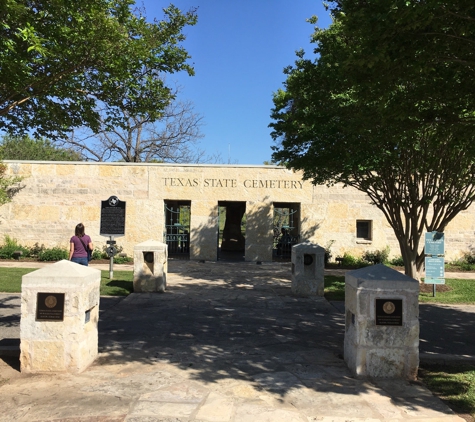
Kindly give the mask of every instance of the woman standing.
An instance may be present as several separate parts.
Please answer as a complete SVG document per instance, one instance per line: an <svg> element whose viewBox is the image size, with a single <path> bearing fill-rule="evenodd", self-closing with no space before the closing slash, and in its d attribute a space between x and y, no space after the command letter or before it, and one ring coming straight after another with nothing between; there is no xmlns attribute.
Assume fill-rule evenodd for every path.
<svg viewBox="0 0 475 422"><path fill-rule="evenodd" d="M76 263L83 265L88 266L88 259L87 246L92 252L93 248L93 245L90 237L85 234L85 228L83 224L79 223L75 229L75 236L71 237L70 242L70 247L69 260Z"/></svg>

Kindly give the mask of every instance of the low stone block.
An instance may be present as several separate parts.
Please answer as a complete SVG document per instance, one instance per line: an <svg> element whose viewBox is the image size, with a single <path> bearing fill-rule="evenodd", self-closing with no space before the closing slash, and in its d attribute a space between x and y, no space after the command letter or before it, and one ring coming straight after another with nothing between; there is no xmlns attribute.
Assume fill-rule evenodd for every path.
<svg viewBox="0 0 475 422"><path fill-rule="evenodd" d="M324 296L324 261L325 249L315 244L305 242L293 246L291 254L292 269L291 280L291 285L292 293L301 296Z"/></svg>
<svg viewBox="0 0 475 422"><path fill-rule="evenodd" d="M79 373L88 367L98 355L98 324L101 274L99 270L63 260L23 276L22 281L20 335L20 361L21 371L26 373L65 372Z"/></svg>
<svg viewBox="0 0 475 422"><path fill-rule="evenodd" d="M138 293L145 292L164 292L166 288L168 246L164 243L153 240L149 240L134 247L134 276L133 280L134 292Z"/></svg>
<svg viewBox="0 0 475 422"><path fill-rule="evenodd" d="M345 279L345 308L346 316L345 323L344 358L353 374L358 377L416 379L419 360L419 311L418 302L419 282L383 265L377 265L346 273Z"/></svg>

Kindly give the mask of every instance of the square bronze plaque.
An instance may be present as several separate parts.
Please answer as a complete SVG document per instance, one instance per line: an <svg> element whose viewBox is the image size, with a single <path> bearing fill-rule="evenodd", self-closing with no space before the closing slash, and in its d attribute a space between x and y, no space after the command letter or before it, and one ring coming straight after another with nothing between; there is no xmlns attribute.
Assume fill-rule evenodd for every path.
<svg viewBox="0 0 475 422"><path fill-rule="evenodd" d="M37 293L37 298L36 321L63 321L64 317L64 311L65 293Z"/></svg>
<svg viewBox="0 0 475 422"><path fill-rule="evenodd" d="M397 326L402 326L402 312L403 310L402 299L376 299L375 308L376 321L376 325Z"/></svg>

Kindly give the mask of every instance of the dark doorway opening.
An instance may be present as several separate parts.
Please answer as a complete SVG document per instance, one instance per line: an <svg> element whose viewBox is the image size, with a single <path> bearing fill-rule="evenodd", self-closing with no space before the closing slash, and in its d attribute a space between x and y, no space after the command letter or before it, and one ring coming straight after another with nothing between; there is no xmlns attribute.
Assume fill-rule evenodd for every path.
<svg viewBox="0 0 475 422"><path fill-rule="evenodd" d="M189 259L190 255L190 229L191 207L191 201L187 201L165 200L165 226L164 241L168 246L168 255L170 258L183 259Z"/></svg>
<svg viewBox="0 0 475 422"><path fill-rule="evenodd" d="M219 226L218 237L218 260L244 261L245 257L245 245L246 223L246 202L223 201L218 202L218 222Z"/></svg>

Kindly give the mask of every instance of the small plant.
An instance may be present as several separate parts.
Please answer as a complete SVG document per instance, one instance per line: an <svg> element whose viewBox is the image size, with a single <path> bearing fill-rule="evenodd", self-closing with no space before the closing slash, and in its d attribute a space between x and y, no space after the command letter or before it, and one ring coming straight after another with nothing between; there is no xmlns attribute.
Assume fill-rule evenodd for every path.
<svg viewBox="0 0 475 422"><path fill-rule="evenodd" d="M29 249L18 244L17 240L5 234L4 241L4 245L0 249L0 258L5 259L12 259L15 252L20 251L22 252L22 257L29 257L30 255Z"/></svg>
<svg viewBox="0 0 475 422"><path fill-rule="evenodd" d="M368 251L364 252L362 257L363 261L373 265L380 264L384 264L388 262L388 256L389 258L390 249L388 245L387 247L381 250L372 251Z"/></svg>
<svg viewBox="0 0 475 422"><path fill-rule="evenodd" d="M102 259L102 252L97 248L95 248L92 253L92 260L98 260Z"/></svg>
<svg viewBox="0 0 475 422"><path fill-rule="evenodd" d="M475 264L475 255L470 252L466 253L464 253L462 258L461 261L466 264L473 265Z"/></svg>
<svg viewBox="0 0 475 422"><path fill-rule="evenodd" d="M46 249L43 243L40 247L37 241L33 246L29 248L29 256L34 258L38 258L39 255Z"/></svg>
<svg viewBox="0 0 475 422"><path fill-rule="evenodd" d="M129 263L133 261L132 258L125 256L120 256L116 255L114 258L114 263L119 264L125 264Z"/></svg>
<svg viewBox="0 0 475 422"><path fill-rule="evenodd" d="M345 252L342 258L341 265L344 266L353 267L358 266L361 260L348 253Z"/></svg>
<svg viewBox="0 0 475 422"><path fill-rule="evenodd" d="M390 265L402 267L400 266L404 266L404 261L402 257L403 256L398 256L389 261Z"/></svg>
<svg viewBox="0 0 475 422"><path fill-rule="evenodd" d="M325 249L324 261L325 265L329 262L332 256L331 248L332 246L335 242L335 240L330 240L327 244L324 249Z"/></svg>
<svg viewBox="0 0 475 422"><path fill-rule="evenodd" d="M56 247L54 247L50 249L45 249L39 254L38 259L40 261L58 261L66 259L67 260L69 256L69 254L67 250L62 248Z"/></svg>

